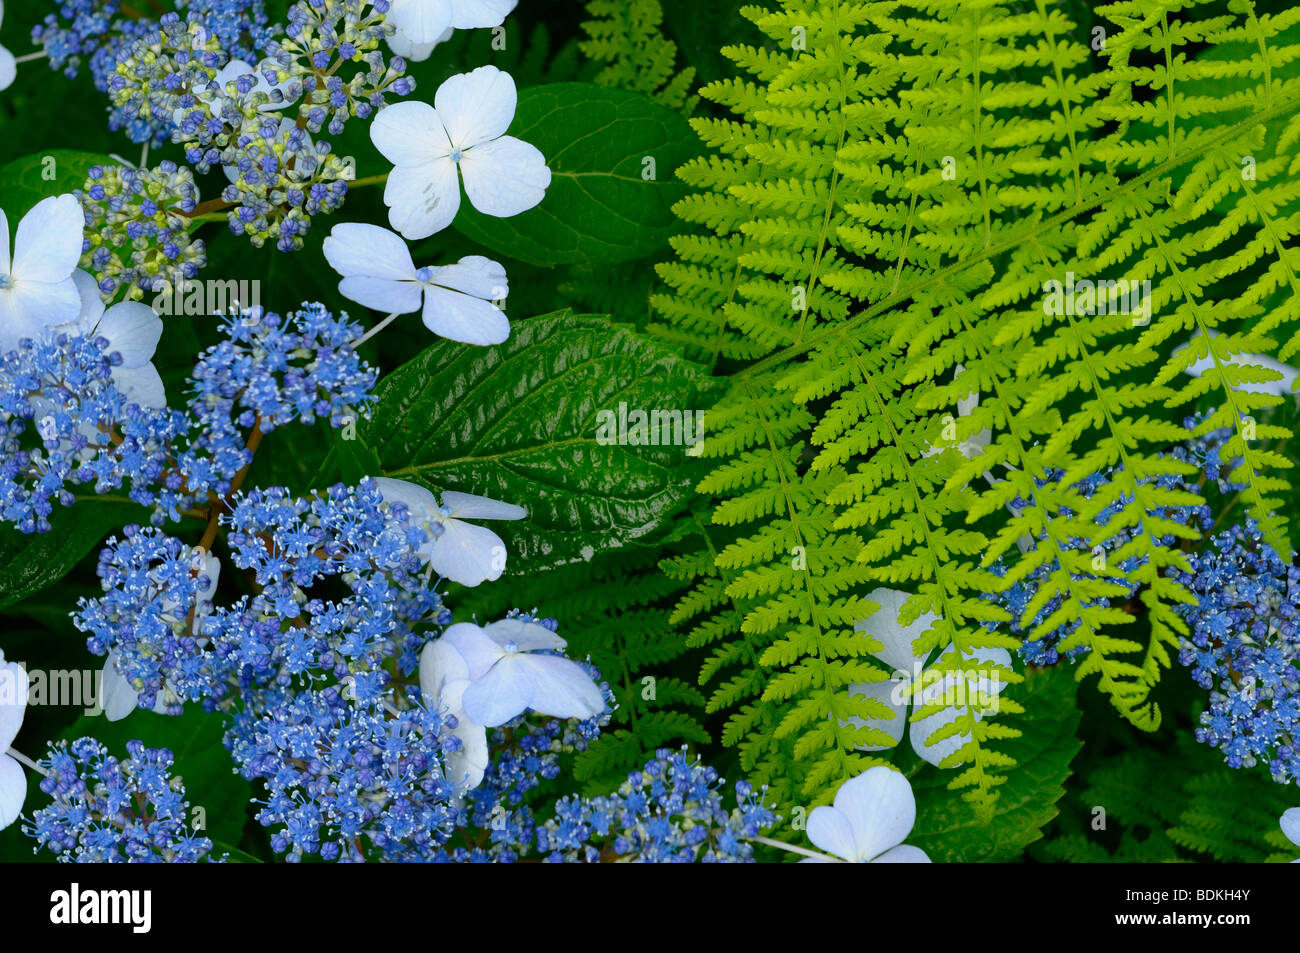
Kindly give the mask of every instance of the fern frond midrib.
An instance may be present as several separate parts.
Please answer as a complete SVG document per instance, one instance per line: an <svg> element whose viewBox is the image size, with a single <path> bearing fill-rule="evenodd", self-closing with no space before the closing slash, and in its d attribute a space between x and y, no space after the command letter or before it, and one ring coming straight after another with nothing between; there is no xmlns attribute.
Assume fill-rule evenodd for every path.
<svg viewBox="0 0 1300 953"><path fill-rule="evenodd" d="M755 393L750 385L746 384L746 389L756 406L760 406L759 416L768 448L774 460L791 529L795 538L795 544L803 552L807 552L807 544L799 527L799 513L793 497L786 469L788 461L779 450L767 418ZM823 689L834 694L830 677L826 669L827 654L824 642L823 627L819 618L819 606L807 582L813 571L810 566L800 577L803 582L801 590L806 600L809 621L814 630L816 649L815 657ZM831 731L835 744L835 753L840 759L842 767L848 767L843 762L846 746L842 733L843 727L832 706Z"/></svg>
<svg viewBox="0 0 1300 953"><path fill-rule="evenodd" d="M890 414L884 411L880 416L889 428L890 442L900 449L900 460L925 539L927 552L934 555L938 550L934 540L925 495L917 484L911 459L902 450L902 438ZM840 339L852 357L857 373L880 407L884 408L888 406L877 386L875 377L863 362L859 347L846 328ZM941 651L952 641L957 614L949 604L949 588L942 579L940 570L955 564L935 558L932 562L932 571L941 602L940 619L949 622L949 642L936 647ZM972 707L966 706L963 711L952 723L962 725L962 730L977 746L976 721ZM975 755L971 760L977 781L975 790L980 791L993 787L993 781L987 777L982 759ZM976 662L957 646L954 654L964 679L974 672Z"/></svg>
<svg viewBox="0 0 1300 953"><path fill-rule="evenodd" d="M818 279L829 236L830 228L836 206L837 192L841 177L840 169L832 167L832 174L821 227L812 266L806 288L810 294ZM837 111L839 121L834 154L838 155L843 150L847 126L845 107L848 98L845 86L845 66L842 54L842 34L838 28L839 1L835 1L832 12L832 24L834 28L834 38L833 49L839 77L840 107ZM795 335L796 345L802 340L812 309L805 307Z"/></svg>

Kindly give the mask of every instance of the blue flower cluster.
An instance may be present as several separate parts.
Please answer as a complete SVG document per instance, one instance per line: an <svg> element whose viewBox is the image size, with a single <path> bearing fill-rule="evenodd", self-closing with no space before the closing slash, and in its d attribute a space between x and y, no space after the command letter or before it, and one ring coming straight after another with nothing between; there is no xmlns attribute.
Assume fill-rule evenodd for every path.
<svg viewBox="0 0 1300 953"><path fill-rule="evenodd" d="M277 689L331 680L347 689L348 698L367 703L378 703L390 689L392 663L403 678L415 671L425 636L415 631L418 623L445 625L452 621L438 594L428 586L419 550L428 535L384 502L375 482L366 478L356 488L338 484L321 494L298 499L282 488L256 489L237 497L221 522L230 528L227 538L234 566L249 571L259 592L228 609L219 609L206 626L218 654L232 669L241 688Z"/></svg>
<svg viewBox="0 0 1300 953"><path fill-rule="evenodd" d="M146 291L169 291L178 279L192 279L206 262L205 242L190 237L187 216L194 212L199 194L192 171L166 159L155 168L138 170L122 166L91 166L85 189L75 193L86 212L85 250L80 264L97 276L98 285L106 300L125 287L127 299L140 299Z"/></svg>
<svg viewBox="0 0 1300 953"><path fill-rule="evenodd" d="M299 79L306 98L298 113L313 134L327 126L330 135L340 135L350 115L365 119L385 104L384 94L407 95L415 88L414 81L404 76L405 62L401 57L392 57L388 64L379 48L388 30L385 21L390 4L384 0L303 0L290 7L284 37L267 43L267 59L262 66L264 72L276 71L276 83ZM330 68L335 62L360 64L364 67L345 79Z"/></svg>
<svg viewBox="0 0 1300 953"><path fill-rule="evenodd" d="M720 790L723 782L715 770L689 758L685 750L660 749L641 770L632 772L614 795L590 797L568 796L555 801L549 818L539 823L533 809L521 803L519 778L551 777L557 768L553 755L540 754L526 744L491 765L483 783L485 793L471 792L470 820L480 832L472 846L436 852L429 860L445 862L511 862L534 857L550 862L753 862L752 839L773 826L778 818L745 781L735 784L737 806L729 812L723 806ZM557 726L550 723L534 734L541 747L556 734Z"/></svg>
<svg viewBox="0 0 1300 953"><path fill-rule="evenodd" d="M1177 609L1191 630L1183 639L1178 661L1189 668L1196 683L1209 691L1209 705L1200 718L1196 739L1222 751L1229 767L1240 768L1266 763L1275 782L1300 782L1300 625L1300 568L1286 563L1263 539L1252 519L1214 537L1211 546L1191 556L1192 572L1176 573L1176 578L1194 594L1198 602Z"/></svg>
<svg viewBox="0 0 1300 953"><path fill-rule="evenodd" d="M67 0L58 6L58 14L48 14L42 23L33 28L32 41L45 49L51 68L62 71L69 79L76 77L84 60L89 60L91 75L96 88L107 94L110 77L115 74L118 55L136 39L147 34L153 25L150 21L120 16L121 0ZM147 122L126 130L132 141L161 143L164 139ZM123 117L110 110L110 127L116 130L124 127Z"/></svg>
<svg viewBox="0 0 1300 953"><path fill-rule="evenodd" d="M240 705L225 740L243 776L264 781L269 795L258 821L274 830L271 846L294 862L309 854L336 861L362 861L373 852L424 850L444 839L452 828L451 785L443 774L443 753L457 742L438 714L424 708L417 685L405 684L416 668L425 628L451 622L438 594L427 586L419 551L427 535L384 502L375 483L367 479L354 489L336 485L324 494L304 499L277 488L254 490L237 498L224 518L234 566L250 573L258 594L216 612L205 627L217 659L239 690Z"/></svg>
<svg viewBox="0 0 1300 953"><path fill-rule="evenodd" d="M117 51L112 72L107 77L107 91L112 108L110 128L121 128L135 141L159 144L171 138L176 127L175 116L179 97L189 91L207 88L227 58L218 41L196 16L186 20L175 13L168 13Z"/></svg>
<svg viewBox="0 0 1300 953"><path fill-rule="evenodd" d="M104 352L106 341L53 331L38 342L24 340L18 349L0 357L0 517L26 532L46 532L54 502L70 507L76 501L70 487L93 482L96 494L129 486L130 499L154 508L153 524L179 519L181 511L229 494L240 471L251 463L250 442L294 420L310 425L322 417L340 429L368 412L377 373L350 346L362 333L362 326L313 303L285 318L257 307L225 319L225 339L201 355L192 376L194 391L186 411L144 408L128 403L113 382L112 369L122 356Z"/></svg>
<svg viewBox="0 0 1300 953"><path fill-rule="evenodd" d="M546 804L542 784L558 776L562 754L584 751L610 717L611 689L599 684L608 707L594 718L566 720L521 715L491 732L493 756L479 785L459 794L445 769L447 756L463 748L455 715L432 707L415 678L422 648L452 617L429 584L421 550L428 538L400 505L385 503L376 483L365 479L356 487L337 486L301 499L278 487L236 493L222 519L231 561L255 592L228 606L212 606L208 556L153 528L130 527L101 553L99 569L105 595L81 602L74 619L96 655L114 654L141 707L177 716L187 700L229 715L225 743L240 774L266 787L257 820L271 830L271 847L288 860L506 862L532 856L552 861L752 861L751 839L776 820L746 784L737 785L738 807L728 813L722 806L717 772L676 752L662 751L610 797L560 799L539 818L534 800ZM31 831L42 843L63 844L70 837L49 823ZM555 622L515 611L510 616L556 628ZM64 790L65 761L50 788ZM579 664L595 682L601 675L587 662ZM199 859L179 851L164 859Z"/></svg>
<svg viewBox="0 0 1300 953"><path fill-rule="evenodd" d="M187 445L175 448L175 467L158 493L155 522L178 518L179 512L207 499L209 495L227 496L239 472L252 462L251 443L294 420L310 426L323 417L336 429L349 425L368 412L378 371L359 357L350 344L364 333L361 325L341 314L335 317L320 304L308 304L285 318L257 307L224 320L225 339L201 355L191 377L194 392L188 404L189 435Z"/></svg>
<svg viewBox="0 0 1300 953"><path fill-rule="evenodd" d="M1213 522L1211 507L1203 501L1196 502L1192 494L1198 492L1189 474L1174 471L1144 482L1168 503L1151 507L1146 522L1107 534L1098 545L1079 536L1069 541L1070 550L1084 560L1107 560L1123 577L1110 577L1107 584L1113 592L1091 599L1087 605L1105 607L1134 596L1140 587L1133 574L1146 563L1146 557L1133 554L1133 542L1146 532L1161 546L1175 546L1180 538L1211 529ZM1055 619L1063 604L1062 596L1054 595L1044 601L1028 624L1022 621L1058 564L1051 558L1003 590L985 597L1008 611L1012 618L1008 631L1022 638L1020 653L1027 664L1043 666L1056 664L1063 654L1071 659L1088 651L1084 645L1062 651L1061 647L1079 627L1078 618ZM1233 434L1229 427L1190 439L1172 449L1169 455L1180 471L1195 467L1224 492L1237 489L1225 475L1233 469L1220 459L1222 449ZM1097 527L1104 528L1134 500L1133 495L1122 492L1113 483L1117 470L1090 475L1070 488L1084 500L1104 502L1092 518ZM1190 434L1199 426L1205 415L1188 416L1182 423ZM1006 576L1009 568L1001 561L991 568L997 576ZM1071 576L1076 582L1096 577L1075 572ZM1057 470L1049 478L1058 482L1065 473ZM1051 625L1045 632L1035 631L1046 623ZM1063 516L1071 516L1073 511L1063 508ZM1012 507L1025 505L1019 499Z"/></svg>
<svg viewBox="0 0 1300 953"><path fill-rule="evenodd" d="M176 7L185 11L190 18L198 20L215 36L221 48L234 58L243 60L252 58L256 52L264 49L273 36L273 29L269 24L264 0L177 0Z"/></svg>
<svg viewBox="0 0 1300 953"><path fill-rule="evenodd" d="M0 517L24 532L47 532L54 502L70 507L75 501L71 486L93 482L97 494L120 488L126 480L142 491L161 475L170 441L182 431L184 416L176 412L156 411L130 404L113 382L112 371L122 355L104 352L108 341L59 331L47 334L41 341L22 340L16 350L0 356Z"/></svg>
<svg viewBox="0 0 1300 953"><path fill-rule="evenodd" d="M327 861L360 862L372 855L396 860L410 852L423 852L446 840L454 829L453 786L443 775L443 752L450 736L440 716L416 703L400 709L381 700L356 701L335 685L316 690L283 690L254 693L255 704L235 714L225 742L245 779L264 781L268 795L256 819L272 830L271 847L292 863L314 854Z"/></svg>
<svg viewBox="0 0 1300 953"><path fill-rule="evenodd" d="M221 165L231 183L222 191L230 229L259 247L270 239L282 252L300 248L313 216L336 210L344 200L354 167L331 153L330 143L312 137L323 129L338 136L351 116L367 118L385 105L386 95L405 96L415 88L400 57L385 58L379 47L391 28L385 21L389 5L383 0L300 0L289 8L287 25L269 26L262 0L195 0L153 21L122 16L117 0L72 0L34 30L33 40L44 46L53 67L73 76L88 57L95 84L110 97L110 129L124 131L134 141L158 146L169 140L182 144L186 160L199 174ZM95 273L102 282L119 276Z"/></svg>
<svg viewBox="0 0 1300 953"><path fill-rule="evenodd" d="M81 600L72 621L88 635L87 648L100 657L116 652L117 668L138 693L140 707L155 709L160 692L170 713L179 715L181 701L203 701L206 708L226 707L232 689L274 691L333 679L352 699L375 703L385 695L391 677L385 666L392 659L406 676L415 669L424 638L413 630L418 623L446 624L450 619L437 593L426 587L418 550L426 534L387 507L372 480L352 489L337 485L321 495L295 499L283 488L258 489L236 496L223 518L234 567L249 571L259 592L229 607L214 608L202 597L209 589L206 554L155 528L128 527L101 552L98 569L104 596ZM308 595L313 590L331 590L329 597Z"/></svg>
<svg viewBox="0 0 1300 953"><path fill-rule="evenodd" d="M223 673L217 668L195 621L206 606L201 598L212 582L205 574L205 555L155 528L130 525L123 530L123 539L113 538L100 553L97 571L106 595L97 599L80 599L72 620L79 630L89 633L87 647L92 654L105 656L114 651L118 670L138 694L140 707L179 716L183 702L221 694Z"/></svg>
<svg viewBox="0 0 1300 953"><path fill-rule="evenodd" d="M735 784L738 806L727 813L718 792L723 780L715 769L689 760L685 752L662 749L639 771L633 772L613 796L589 798L565 797L555 804L555 816L537 829L537 848L548 861L600 862L614 859L641 862L745 862L753 860L750 840L775 824L777 818L746 781Z"/></svg>
<svg viewBox="0 0 1300 953"><path fill-rule="evenodd" d="M160 146L175 134L174 97L188 91L192 84L201 87L208 82L200 71L222 65L228 55L245 60L265 47L271 36L263 0L193 0L176 4L189 12L184 20L174 12L154 21L124 12L120 0L67 0L32 30L33 42L43 47L53 68L74 79L84 59L88 61L94 85L110 97L109 129L123 131L134 142Z"/></svg>
<svg viewBox="0 0 1300 953"><path fill-rule="evenodd" d="M213 843L190 828L187 818L188 804L181 779L171 777L172 753L165 749L148 749L138 741L127 742L128 760L112 757L105 746L90 737L74 741L53 743L41 765L47 773L39 787L54 803L33 813L23 831L65 862L161 862L190 863L208 859Z"/></svg>

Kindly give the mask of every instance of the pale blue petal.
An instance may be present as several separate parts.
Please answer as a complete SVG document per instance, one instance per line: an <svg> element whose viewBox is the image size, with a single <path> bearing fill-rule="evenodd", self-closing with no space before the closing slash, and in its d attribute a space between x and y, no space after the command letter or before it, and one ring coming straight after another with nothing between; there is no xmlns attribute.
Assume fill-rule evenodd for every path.
<svg viewBox="0 0 1300 953"><path fill-rule="evenodd" d="M525 671L532 684L531 708L540 713L563 719L571 718L586 719L600 714L605 708L604 701L597 686L578 664L568 659L547 655L530 654L519 657L517 664Z"/></svg>
<svg viewBox="0 0 1300 953"><path fill-rule="evenodd" d="M889 767L875 766L843 784L834 798L834 807L848 819L860 860L869 860L902 843L910 832L915 820L915 802L909 782L901 773Z"/></svg>
<svg viewBox="0 0 1300 953"><path fill-rule="evenodd" d="M818 849L847 861L854 862L859 859L858 849L856 845L852 826L847 816L834 807L817 806L808 814L806 832L809 839Z"/></svg>
<svg viewBox="0 0 1300 953"><path fill-rule="evenodd" d="M528 708L533 700L533 678L524 663L528 656L513 655L502 658L482 677L472 681L462 695L462 705L471 720L486 727L496 727L516 717Z"/></svg>

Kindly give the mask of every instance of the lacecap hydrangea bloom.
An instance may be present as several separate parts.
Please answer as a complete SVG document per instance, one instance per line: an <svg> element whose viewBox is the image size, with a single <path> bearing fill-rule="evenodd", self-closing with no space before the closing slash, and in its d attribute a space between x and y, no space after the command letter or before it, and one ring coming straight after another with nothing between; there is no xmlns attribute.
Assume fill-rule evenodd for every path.
<svg viewBox="0 0 1300 953"><path fill-rule="evenodd" d="M189 863L210 859L212 841L191 828L188 821L189 805L181 778L171 776L174 759L169 750L148 748L138 741L127 742L127 760L112 756L104 745L91 738L82 738L75 741L54 743L40 764L45 772L39 789L53 800L51 804L34 812L24 831L61 861L88 863L128 862Z"/></svg>
<svg viewBox="0 0 1300 953"><path fill-rule="evenodd" d="M1191 556L1191 571L1176 576L1196 596L1196 604L1177 607L1191 630L1182 638L1178 661L1190 669L1193 680L1208 692L1208 706L1201 714L1196 739L1220 750L1230 768L1247 768L1263 764L1277 783L1300 782L1300 608L1300 569L1284 561L1265 541L1252 519L1212 537L1212 545Z"/></svg>

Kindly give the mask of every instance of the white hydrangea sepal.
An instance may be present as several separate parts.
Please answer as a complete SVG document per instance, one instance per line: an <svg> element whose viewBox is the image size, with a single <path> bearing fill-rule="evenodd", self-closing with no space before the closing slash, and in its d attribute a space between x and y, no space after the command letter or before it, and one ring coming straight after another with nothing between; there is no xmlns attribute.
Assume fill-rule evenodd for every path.
<svg viewBox="0 0 1300 953"><path fill-rule="evenodd" d="M915 822L915 801L910 784L903 775L891 767L875 766L844 783L837 792L832 806L818 806L808 815L806 831L810 841L823 851L850 863L929 863L929 858L922 850L902 843L910 833ZM819 858L809 858L800 862L827 862Z"/></svg>

